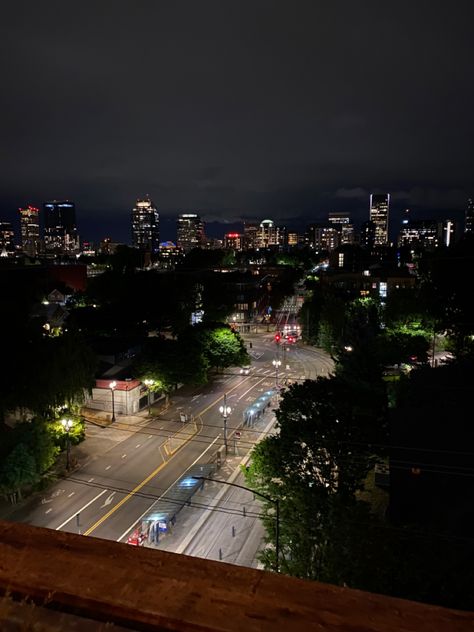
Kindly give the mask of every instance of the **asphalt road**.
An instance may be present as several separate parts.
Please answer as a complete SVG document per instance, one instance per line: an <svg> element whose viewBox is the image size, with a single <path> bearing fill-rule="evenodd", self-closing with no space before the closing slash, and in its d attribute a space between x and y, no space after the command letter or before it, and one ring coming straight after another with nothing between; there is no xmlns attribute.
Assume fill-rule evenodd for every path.
<svg viewBox="0 0 474 632"><path fill-rule="evenodd" d="M264 391L274 386L277 379L281 385L285 379L296 380L325 374L333 368L329 359L320 353L294 345L286 354L286 360L277 376L271 363L277 355L283 358L283 349L274 343L272 333L264 336L243 336L252 343L252 370L249 376L241 376L236 368L217 377L213 383L188 397L177 395L173 397L173 405L164 415L130 428L129 436L101 454L87 461L67 478L60 480L43 493L37 494L11 512L8 519L53 529L57 529L114 540L123 540L140 518L161 495L194 463L208 462L215 452L223 443L223 420L218 410L225 392L232 411L227 423L229 436L240 425L244 409ZM194 416L195 424L183 446L174 451L169 439L184 427L179 418L181 413ZM83 448L87 453L87 438Z"/></svg>

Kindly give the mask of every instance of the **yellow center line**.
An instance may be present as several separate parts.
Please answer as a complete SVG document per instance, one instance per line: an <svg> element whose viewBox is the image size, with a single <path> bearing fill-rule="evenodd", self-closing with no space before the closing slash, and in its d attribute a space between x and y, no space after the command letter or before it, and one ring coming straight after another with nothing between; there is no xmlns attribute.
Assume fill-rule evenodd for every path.
<svg viewBox="0 0 474 632"><path fill-rule="evenodd" d="M166 461L161 464L120 501L83 533L86 536L91 534L95 530L116 511L145 485L163 469L180 450L185 445L188 443L189 439ZM220 395L217 399L196 415L198 417L204 414L221 400L223 399L224 395ZM229 393L241 386L243 382L249 380L251 376L245 378L234 387L226 392ZM198 433L194 434L191 438L202 431L203 425Z"/></svg>

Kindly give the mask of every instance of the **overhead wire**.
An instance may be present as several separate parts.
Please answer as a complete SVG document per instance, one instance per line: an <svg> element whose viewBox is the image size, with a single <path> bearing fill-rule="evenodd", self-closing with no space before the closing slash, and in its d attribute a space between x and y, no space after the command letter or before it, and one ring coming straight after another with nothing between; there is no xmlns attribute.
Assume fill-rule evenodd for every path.
<svg viewBox="0 0 474 632"><path fill-rule="evenodd" d="M94 488L110 490L126 495L133 494L133 495L144 499L153 501L152 507L154 503L160 500L179 506L180 509L186 507L217 513L221 513L247 519L257 519L261 520L275 519L274 515L270 516L266 513L248 509L243 514L243 507L249 504L241 501L233 503L242 507L240 508L224 507L216 505L212 506L206 503L198 501L192 498L185 502L170 496L151 494L140 490L136 492L128 488L108 486L83 479L76 479L72 477L69 479L79 484ZM442 532L426 531L393 525L385 524L380 522L372 523L356 520L349 519L345 523L371 527L374 529L382 529L400 532L408 536L414 535L418 537L433 538L439 538L458 541L474 542L474 538L465 536L458 536ZM280 525L291 524L295 521L288 519L280 518ZM225 485L225 481L221 481L217 479L216 483ZM215 497L207 497L213 501ZM253 493L251 489L248 493ZM262 498L261 502L265 503Z"/></svg>

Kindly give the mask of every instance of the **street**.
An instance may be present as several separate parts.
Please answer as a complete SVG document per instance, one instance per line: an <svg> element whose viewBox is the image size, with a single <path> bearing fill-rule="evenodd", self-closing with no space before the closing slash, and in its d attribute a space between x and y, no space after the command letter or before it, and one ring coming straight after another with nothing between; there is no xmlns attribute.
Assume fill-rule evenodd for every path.
<svg viewBox="0 0 474 632"><path fill-rule="evenodd" d="M175 393L171 407L162 415L150 418L140 417L138 423L126 424L122 422L94 432L103 433L104 450L100 449L67 477L50 486L46 492L36 494L9 512L8 519L53 529L63 530L101 538L123 541L157 499L163 496L191 465L210 462L223 444L223 419L218 410L226 393L227 404L232 410L227 420L229 458L222 470L238 463L264 434L262 428L246 429L235 445L232 433L241 426L244 409L261 394L279 384L327 374L332 368L331 360L322 352L295 345L286 345L289 349L284 352L271 335L247 336L246 340L252 340L252 369L249 375L240 375L238 367L217 375L212 383L188 396ZM242 500L241 490L224 489L220 504L243 503L249 515L256 514L252 521L236 522L235 516L221 511L211 512L217 522L196 533L194 542L188 540L184 552L247 564L251 564L264 532L258 519L259 502ZM232 539L232 552L224 553L216 538L216 531L227 531ZM218 482L206 485L200 505L209 505L217 492ZM167 545L180 550L190 528L178 538L174 534ZM287 357L277 373L272 365L272 359L283 356ZM186 514L193 509L187 507L178 516L178 526L186 523ZM269 412L264 419L268 432L273 422L273 413ZM186 414L189 420L184 429L180 414ZM76 449L87 453L87 440ZM96 436L94 440L97 447L101 436ZM114 432L121 438L113 442ZM234 444L238 453L234 456Z"/></svg>

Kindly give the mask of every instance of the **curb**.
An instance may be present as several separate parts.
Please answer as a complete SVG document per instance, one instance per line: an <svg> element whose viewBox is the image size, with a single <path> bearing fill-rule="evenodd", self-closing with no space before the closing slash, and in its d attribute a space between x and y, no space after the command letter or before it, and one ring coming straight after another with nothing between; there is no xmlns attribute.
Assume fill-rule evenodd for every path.
<svg viewBox="0 0 474 632"><path fill-rule="evenodd" d="M220 502L223 496L228 490L224 484L222 488L213 499L200 517L178 547L176 548L175 553L180 554L185 554L185 551L192 541L198 532L212 515L212 511ZM247 464L250 459L251 454L251 450L249 450L248 454L243 458L230 476L225 482L233 483L241 472L241 466ZM262 434L266 434L270 428L274 425L275 419L273 415L273 418L262 431Z"/></svg>

